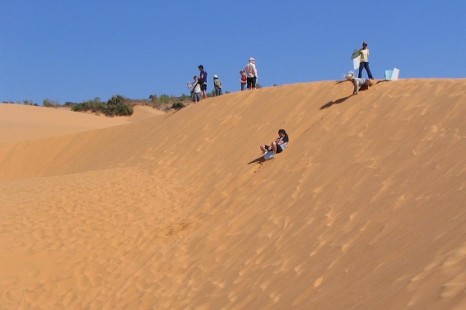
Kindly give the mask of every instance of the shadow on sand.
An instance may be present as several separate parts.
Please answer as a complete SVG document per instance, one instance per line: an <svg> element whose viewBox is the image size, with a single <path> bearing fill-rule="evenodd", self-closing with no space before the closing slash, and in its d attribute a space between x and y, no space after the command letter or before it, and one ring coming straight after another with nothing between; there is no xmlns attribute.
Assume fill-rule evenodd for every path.
<svg viewBox="0 0 466 310"><path fill-rule="evenodd" d="M177 110L176 110L170 113L166 113L168 114L165 116L165 120L166 119L172 116L181 110L181 109Z"/></svg>
<svg viewBox="0 0 466 310"><path fill-rule="evenodd" d="M335 104L339 104L345 101L353 95L351 95L346 97L345 97L332 101L329 102L324 105L320 108L322 110L330 107Z"/></svg>
<svg viewBox="0 0 466 310"><path fill-rule="evenodd" d="M265 160L263 157L264 156L261 156L249 162L248 164L252 164L254 163L261 164L266 161Z"/></svg>

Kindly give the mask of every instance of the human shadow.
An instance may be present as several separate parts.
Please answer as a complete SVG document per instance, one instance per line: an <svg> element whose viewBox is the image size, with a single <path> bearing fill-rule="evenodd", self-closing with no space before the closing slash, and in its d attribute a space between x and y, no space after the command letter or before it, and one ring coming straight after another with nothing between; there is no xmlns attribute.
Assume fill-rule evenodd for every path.
<svg viewBox="0 0 466 310"><path fill-rule="evenodd" d="M180 111L181 109L177 110L176 110L170 113L166 113L168 114L165 116L165 120L166 119L172 116Z"/></svg>
<svg viewBox="0 0 466 310"><path fill-rule="evenodd" d="M319 108L322 110L330 107L335 104L339 104L342 103L352 96L352 95L345 97L332 101L331 101L327 103L321 107Z"/></svg>
<svg viewBox="0 0 466 310"><path fill-rule="evenodd" d="M254 163L261 164L266 161L265 160L263 157L264 156L261 156L249 162L248 164L252 164Z"/></svg>

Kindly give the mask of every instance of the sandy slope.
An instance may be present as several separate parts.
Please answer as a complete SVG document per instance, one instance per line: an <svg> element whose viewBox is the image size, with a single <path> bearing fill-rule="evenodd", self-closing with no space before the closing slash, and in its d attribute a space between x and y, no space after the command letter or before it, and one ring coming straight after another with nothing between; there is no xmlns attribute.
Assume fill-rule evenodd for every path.
<svg viewBox="0 0 466 310"><path fill-rule="evenodd" d="M323 82L292 85L224 95L164 116L145 118L120 126L34 140L10 142L0 146L0 245L5 255L0 256L0 308L135 309L387 309L462 309L466 307L466 130L466 79L440 80L431 79L380 83L357 96L348 97L352 87L347 83ZM258 145L273 140L279 127L287 129L291 140L289 148L272 161L260 163Z"/></svg>
<svg viewBox="0 0 466 310"><path fill-rule="evenodd" d="M59 109L13 104L0 104L0 140L0 144L28 140L58 136L62 136L68 134L125 124L136 121L164 113L149 107L136 106L132 117L124 117L112 118L90 114L73 112L67 109Z"/></svg>

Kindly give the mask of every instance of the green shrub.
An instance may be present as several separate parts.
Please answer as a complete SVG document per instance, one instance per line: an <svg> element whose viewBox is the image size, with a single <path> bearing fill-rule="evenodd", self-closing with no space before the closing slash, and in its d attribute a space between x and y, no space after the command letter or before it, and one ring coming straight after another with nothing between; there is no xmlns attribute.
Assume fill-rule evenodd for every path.
<svg viewBox="0 0 466 310"><path fill-rule="evenodd" d="M43 106L46 107L59 107L60 105L60 103L53 101L49 99L44 99L43 102Z"/></svg>
<svg viewBox="0 0 466 310"><path fill-rule="evenodd" d="M133 107L130 103L126 103L127 99L123 97L118 95L119 96L114 96L107 101L106 103L101 101L99 98L74 105L72 108L73 111L82 112L90 111L94 113L102 113L107 116L129 116L133 114Z"/></svg>
<svg viewBox="0 0 466 310"><path fill-rule="evenodd" d="M164 94L161 94L158 99L161 104L167 104L171 101L172 97L168 95Z"/></svg>
<svg viewBox="0 0 466 310"><path fill-rule="evenodd" d="M118 96L113 96L108 100L105 111L104 110L105 115L110 116L129 116L133 114L133 108L130 104L126 103L126 98L122 97L124 96L116 95Z"/></svg>
<svg viewBox="0 0 466 310"><path fill-rule="evenodd" d="M172 109L179 110L185 107L185 105L183 103L179 102L175 103L171 106Z"/></svg>
<svg viewBox="0 0 466 310"><path fill-rule="evenodd" d="M124 104L126 99L122 96L118 95L114 96L112 96L107 102L108 105L115 105L115 106L119 105Z"/></svg>

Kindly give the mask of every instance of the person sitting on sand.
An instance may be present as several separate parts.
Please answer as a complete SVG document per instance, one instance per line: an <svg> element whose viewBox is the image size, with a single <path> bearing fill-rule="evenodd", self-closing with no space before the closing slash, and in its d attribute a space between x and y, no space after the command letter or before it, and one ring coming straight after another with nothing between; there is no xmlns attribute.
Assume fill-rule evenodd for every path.
<svg viewBox="0 0 466 310"><path fill-rule="evenodd" d="M281 153L287 146L289 141L289 139L288 135L284 129L279 129L278 133L279 137L273 142L272 142L270 146L266 145L262 145L260 146L260 150L265 154L270 151L273 151L273 154Z"/></svg>
<svg viewBox="0 0 466 310"><path fill-rule="evenodd" d="M350 72L345 76L346 80L351 81L354 87L353 90L353 95L357 95L360 89L361 90L365 90L369 88L372 84L371 80L369 79L359 78L355 78L353 72Z"/></svg>

